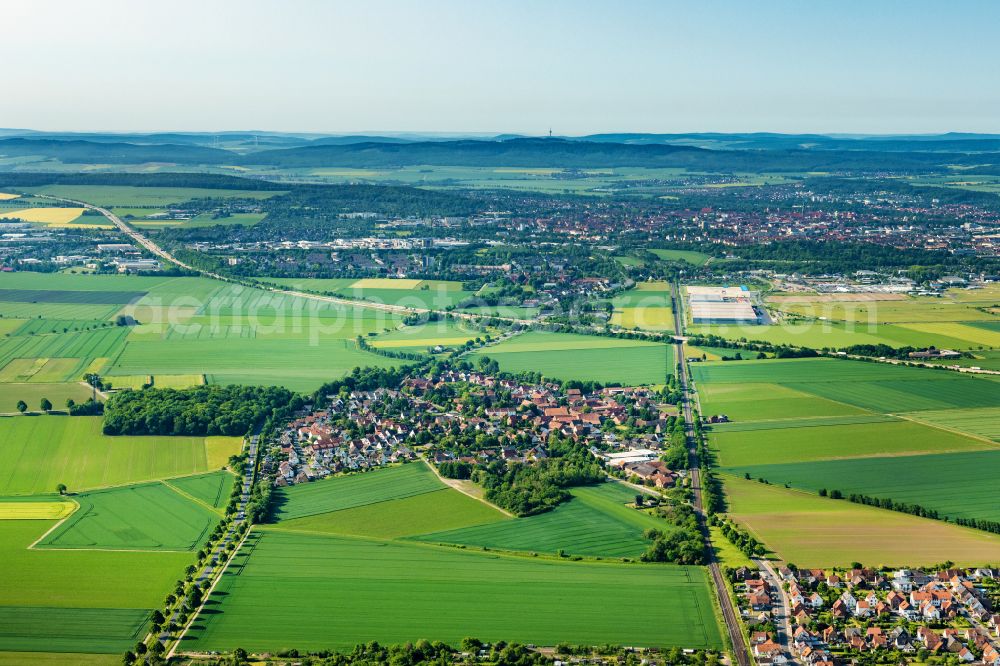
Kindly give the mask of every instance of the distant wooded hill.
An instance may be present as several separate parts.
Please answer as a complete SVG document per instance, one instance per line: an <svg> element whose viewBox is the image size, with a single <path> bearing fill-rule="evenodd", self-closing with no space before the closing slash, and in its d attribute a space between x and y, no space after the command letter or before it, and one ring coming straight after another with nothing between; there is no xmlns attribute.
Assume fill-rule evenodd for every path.
<svg viewBox="0 0 1000 666"><path fill-rule="evenodd" d="M324 137L313 140L297 137L295 146L240 152L190 143L136 143L117 141L17 137L0 140L0 156L42 156L70 164L133 164L161 162L183 165L256 165L282 168L341 167L386 167L424 165L453 166L515 166L535 168L671 167L718 172L947 172L955 166L965 167L965 174L1000 174L1000 151L1000 139L991 135L942 135L938 137L882 137L846 139L807 135L626 135L596 135L580 139L536 138L437 140L410 141L393 137ZM712 149L680 143L704 143L710 140L728 149ZM267 137L258 148L278 141ZM158 135L173 140L175 135ZM238 135L244 143L248 135Z"/></svg>

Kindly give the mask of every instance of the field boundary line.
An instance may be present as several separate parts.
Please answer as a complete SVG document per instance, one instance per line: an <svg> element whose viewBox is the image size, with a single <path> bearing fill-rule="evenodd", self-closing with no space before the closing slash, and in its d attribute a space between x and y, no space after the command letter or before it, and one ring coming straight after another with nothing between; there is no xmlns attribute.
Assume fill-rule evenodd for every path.
<svg viewBox="0 0 1000 666"><path fill-rule="evenodd" d="M491 503L482 497L478 497L468 492L459 484L449 482L458 480L445 479L434 466L433 464L424 457L420 458L431 470L435 475L439 481L447 487L457 491L466 496L481 502L507 516L510 518L518 518L514 514Z"/></svg>
<svg viewBox="0 0 1000 666"><path fill-rule="evenodd" d="M279 517L278 521L289 521L296 520L349 510L362 508L372 506L386 502L404 500L435 492L440 492L448 488L436 488L412 494L394 497L387 499L382 499L352 506L306 514L293 517Z"/></svg>
<svg viewBox="0 0 1000 666"><path fill-rule="evenodd" d="M937 429L943 431L948 432L984 442L990 445L991 447L1000 449L1000 443L997 442L987 437L948 427L941 424L923 420L917 417L911 416L907 413L893 414L901 419ZM944 412L949 410L940 410Z"/></svg>
<svg viewBox="0 0 1000 666"><path fill-rule="evenodd" d="M37 544L50 535L55 530L60 527L63 523L74 515L80 509L80 505L76 500L70 499L70 501L77 507L70 514L61 519L42 535L28 546L26 550L50 550L46 549L36 548Z"/></svg>
<svg viewBox="0 0 1000 666"><path fill-rule="evenodd" d="M185 498L209 510L217 515L224 515L224 512L202 500L171 484L165 479L159 481L165 486Z"/></svg>

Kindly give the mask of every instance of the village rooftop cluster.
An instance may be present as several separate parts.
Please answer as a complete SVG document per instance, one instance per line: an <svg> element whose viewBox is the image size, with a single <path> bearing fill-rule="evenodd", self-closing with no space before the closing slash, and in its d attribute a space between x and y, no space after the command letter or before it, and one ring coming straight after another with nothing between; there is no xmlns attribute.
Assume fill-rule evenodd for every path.
<svg viewBox="0 0 1000 666"><path fill-rule="evenodd" d="M645 388L605 388L592 394L550 383L526 384L477 372L448 370L434 377L407 377L400 388L346 392L328 397L324 408L300 415L286 425L279 437L280 451L265 461L276 473L275 484L281 486L312 481L337 473L360 471L415 459L421 451L435 464L458 461L475 465L500 460L510 463L528 463L548 457L545 445L552 434L583 443L612 470L651 486L674 487L684 470L671 470L659 459L677 415L674 406L657 402L655 392Z"/></svg>

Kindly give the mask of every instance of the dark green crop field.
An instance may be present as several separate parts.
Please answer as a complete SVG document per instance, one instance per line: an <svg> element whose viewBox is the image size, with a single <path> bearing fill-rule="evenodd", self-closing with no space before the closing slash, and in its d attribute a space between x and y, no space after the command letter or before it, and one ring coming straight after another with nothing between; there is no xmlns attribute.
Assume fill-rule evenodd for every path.
<svg viewBox="0 0 1000 666"><path fill-rule="evenodd" d="M347 649L360 642L402 643L425 638L456 644L465 636L548 645L556 642L722 648L722 640L705 571L699 567L572 562L512 557L411 544L259 531L252 534L194 624L182 649L197 650L225 650L240 646L253 650L273 650L293 644L300 649Z"/></svg>
<svg viewBox="0 0 1000 666"><path fill-rule="evenodd" d="M408 497L442 489L443 485L425 464L410 464L347 476L337 477L307 484L300 484L279 490L275 513L279 521L288 520L367 505L383 501Z"/></svg>
<svg viewBox="0 0 1000 666"><path fill-rule="evenodd" d="M864 458L770 465L745 465L726 469L741 476L747 472L754 478L764 478L773 484L788 484L793 487L816 491L822 488L839 490L845 495L856 493L910 503L937 510L944 516L1000 520L1000 505L997 501L997 481L1000 477L1000 449L929 455Z"/></svg>
<svg viewBox="0 0 1000 666"><path fill-rule="evenodd" d="M422 541L487 547L495 549L553 554L562 549L567 555L606 557L639 557L650 544L641 535L646 528L664 529L664 522L625 505L634 500L636 492L618 483L606 483L601 486L573 488L574 499L548 512L533 516L450 531L428 534L417 538Z"/></svg>

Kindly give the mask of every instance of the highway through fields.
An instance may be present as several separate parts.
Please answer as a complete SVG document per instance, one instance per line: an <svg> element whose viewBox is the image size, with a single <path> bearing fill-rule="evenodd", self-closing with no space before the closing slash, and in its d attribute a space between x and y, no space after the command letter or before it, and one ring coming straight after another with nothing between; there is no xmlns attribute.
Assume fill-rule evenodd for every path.
<svg viewBox="0 0 1000 666"><path fill-rule="evenodd" d="M697 443L694 434L694 415L689 395L692 388L684 355L684 342L677 342L676 347L682 393L682 407L685 420L685 428L689 451L689 458L691 485L694 497L694 505L705 540L705 544L709 559L708 567L715 586L717 595L732 646L735 663L739 666L751 666L753 662L744 639L742 625L729 593L712 545L710 532L707 527L703 504ZM675 330L677 335L682 335L684 318L682 302L676 282L672 287L674 303Z"/></svg>
<svg viewBox="0 0 1000 666"><path fill-rule="evenodd" d="M532 320L450 311L427 309L328 296L248 282L247 285L262 290L312 300L348 306L362 307L402 314L437 314L475 321L486 319L493 319L519 324L532 324ZM81 201L46 195L34 195L75 205L96 211L105 217L120 231L135 243L161 259L203 276L225 282L243 284L235 279L210 271L194 267L180 260L156 243L125 223L121 218L108 209Z"/></svg>

